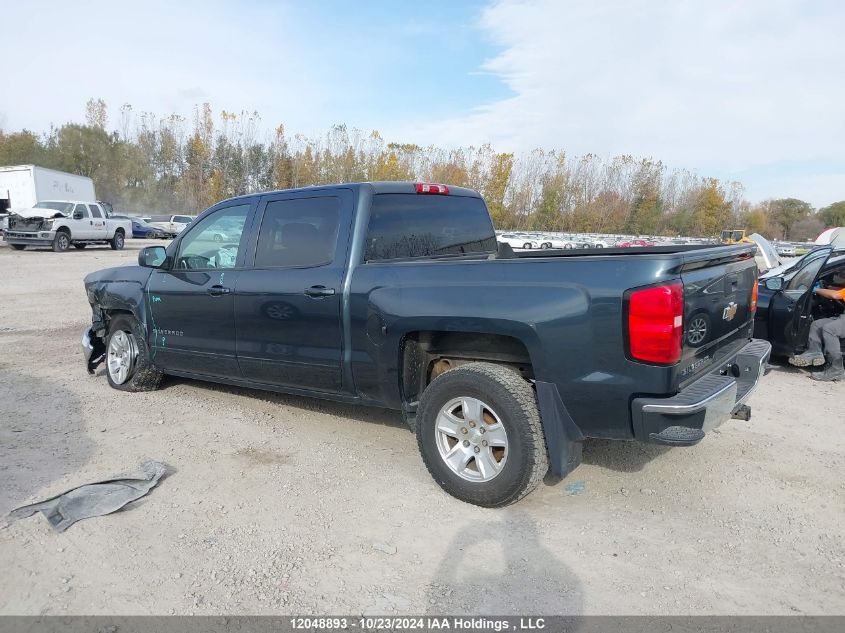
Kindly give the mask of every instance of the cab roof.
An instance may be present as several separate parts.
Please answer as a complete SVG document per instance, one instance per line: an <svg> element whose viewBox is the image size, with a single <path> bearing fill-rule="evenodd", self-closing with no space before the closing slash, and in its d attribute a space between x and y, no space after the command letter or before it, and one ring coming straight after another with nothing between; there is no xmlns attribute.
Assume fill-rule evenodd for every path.
<svg viewBox="0 0 845 633"><path fill-rule="evenodd" d="M234 197L229 199L249 199L260 196L283 193L296 193L312 191L322 191L334 189L351 189L356 190L366 187L370 188L373 194L403 194L426 195L445 195L480 198L482 196L477 191L464 187L454 186L447 183L443 183L448 189L448 194L417 194L416 185L420 183L425 184L442 184L440 183L427 183L423 181L364 181L358 182L313 185L309 186L252 193Z"/></svg>

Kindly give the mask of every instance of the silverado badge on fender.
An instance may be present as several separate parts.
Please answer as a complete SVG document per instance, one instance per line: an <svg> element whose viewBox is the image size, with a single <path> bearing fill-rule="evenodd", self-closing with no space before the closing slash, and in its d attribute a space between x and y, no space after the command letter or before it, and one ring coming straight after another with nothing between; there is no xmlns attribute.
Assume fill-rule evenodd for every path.
<svg viewBox="0 0 845 633"><path fill-rule="evenodd" d="M722 318L726 321L731 321L735 317L737 310L737 304L732 301L724 308Z"/></svg>

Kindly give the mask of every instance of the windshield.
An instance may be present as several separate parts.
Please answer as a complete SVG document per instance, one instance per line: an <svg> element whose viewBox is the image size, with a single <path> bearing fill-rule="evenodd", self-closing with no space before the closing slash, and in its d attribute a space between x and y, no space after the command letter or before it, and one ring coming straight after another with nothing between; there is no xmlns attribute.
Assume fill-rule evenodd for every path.
<svg viewBox="0 0 845 633"><path fill-rule="evenodd" d="M69 214L75 203L55 201L44 201L36 204L33 208L48 209L60 212L64 214Z"/></svg>

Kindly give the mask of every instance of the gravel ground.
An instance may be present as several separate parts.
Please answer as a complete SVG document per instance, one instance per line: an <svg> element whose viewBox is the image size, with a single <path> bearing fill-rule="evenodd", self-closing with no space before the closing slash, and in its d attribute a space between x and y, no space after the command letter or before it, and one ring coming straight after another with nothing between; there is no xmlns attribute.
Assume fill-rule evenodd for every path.
<svg viewBox="0 0 845 633"><path fill-rule="evenodd" d="M109 388L104 376L87 376L77 342L90 317L81 281L87 271L134 262L142 241L135 240L121 253L97 247L60 254L0 247L0 443L0 516L17 506L132 468L145 456L167 462L172 472L145 498L114 514L78 523L61 535L52 531L41 515L7 525L0 533L0 614L434 613L501 614L845 614L845 435L841 405L845 384L816 384L800 371L777 366L752 397L753 420L729 422L694 448L680 449L601 441L586 442L583 465L561 483L545 485L512 508L489 511L452 500L430 479L417 453L414 439L395 413L171 378L154 393L126 394Z"/></svg>

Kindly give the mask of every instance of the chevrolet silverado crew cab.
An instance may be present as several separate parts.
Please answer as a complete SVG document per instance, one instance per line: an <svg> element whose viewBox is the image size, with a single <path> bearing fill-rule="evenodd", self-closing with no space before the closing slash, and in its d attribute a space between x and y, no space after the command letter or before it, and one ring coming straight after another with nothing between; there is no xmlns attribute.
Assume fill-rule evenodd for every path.
<svg viewBox="0 0 845 633"><path fill-rule="evenodd" d="M204 212L167 247L151 245L140 251L138 265L101 270L84 278L93 318L81 341L90 373L103 361L110 386L125 391L155 390L164 374L396 409L414 431L423 461L438 484L460 500L491 507L513 503L535 488L548 471L563 477L579 464L584 438L627 440L690 447L730 416L750 413L745 401L761 377L770 351L769 342L751 339L757 290L754 245L537 250L517 254L507 245L498 245L486 204L475 191L443 185L393 182L320 186L244 196L223 201Z"/></svg>
<svg viewBox="0 0 845 633"><path fill-rule="evenodd" d="M103 204L94 202L68 201L41 201L32 209L19 210L8 217L8 228L5 232L4 239L14 250L23 250L28 246L50 246L56 253L68 250L72 244L76 249L83 249L90 244L109 244L113 250L122 250L126 237L132 235L132 222L128 219L112 218L109 212Z"/></svg>

